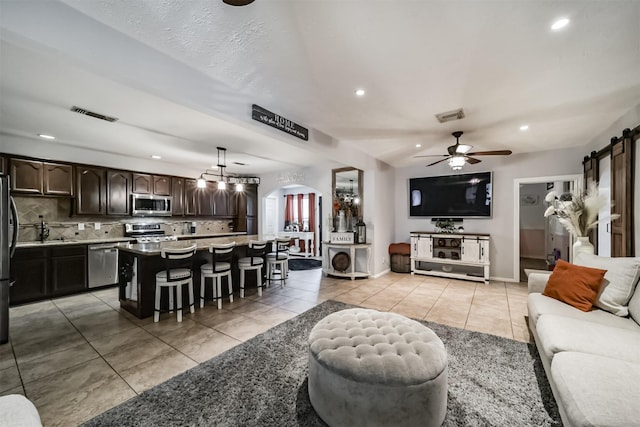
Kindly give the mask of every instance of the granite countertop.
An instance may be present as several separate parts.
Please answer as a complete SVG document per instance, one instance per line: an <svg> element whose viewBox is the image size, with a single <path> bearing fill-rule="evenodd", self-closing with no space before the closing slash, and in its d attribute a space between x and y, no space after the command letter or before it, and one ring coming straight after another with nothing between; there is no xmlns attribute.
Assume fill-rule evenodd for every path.
<svg viewBox="0 0 640 427"><path fill-rule="evenodd" d="M135 242L136 238L126 237L115 237L111 238L91 239L82 240L78 239L50 240L46 240L43 242L38 241L24 242L17 242L17 248L30 248L56 246L83 245L115 243L126 243ZM178 235L176 236L180 242L187 241L191 241L210 240L217 237L216 242L220 242L219 238L234 236L246 236L246 232L227 232L223 233L213 233L190 235Z"/></svg>
<svg viewBox="0 0 640 427"><path fill-rule="evenodd" d="M51 246L85 245L92 244L110 243L127 242L134 241L136 240L128 237L117 237L115 238L89 239L83 240L72 239L56 240L46 240L43 242L38 241L28 242L17 242L17 248L29 248Z"/></svg>
<svg viewBox="0 0 640 427"><path fill-rule="evenodd" d="M250 240L261 240L264 236L256 235L246 235L246 232L239 235L233 235L221 236L217 234L220 237L203 238L163 242L159 243L146 243L142 244L136 243L122 243L118 245L119 250L136 254L150 256L160 255L162 248L186 248L192 245L196 245L196 251L207 250L210 244L224 244L234 242L239 246L248 245Z"/></svg>
<svg viewBox="0 0 640 427"><path fill-rule="evenodd" d="M226 232L222 233L205 233L191 234L177 235L178 240L181 240L190 239L188 240L199 239L216 237L235 236L239 236L246 235L246 232Z"/></svg>

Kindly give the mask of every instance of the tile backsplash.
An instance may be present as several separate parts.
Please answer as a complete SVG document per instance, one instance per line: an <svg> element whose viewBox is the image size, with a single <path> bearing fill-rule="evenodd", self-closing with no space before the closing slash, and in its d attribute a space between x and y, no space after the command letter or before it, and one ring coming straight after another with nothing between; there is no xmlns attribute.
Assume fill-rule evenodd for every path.
<svg viewBox="0 0 640 427"><path fill-rule="evenodd" d="M223 233L233 231L231 220L205 220L201 218L185 219L180 217L156 218L138 218L126 217L122 218L110 217L70 217L72 199L66 198L18 196L14 196L20 223L19 241L23 242L38 241L39 237L41 216L50 232L48 240L68 239L87 240L124 237L124 223L133 222L161 222L166 234L177 235L188 234L192 223L195 222L196 234ZM79 224L83 224L85 230L79 230Z"/></svg>

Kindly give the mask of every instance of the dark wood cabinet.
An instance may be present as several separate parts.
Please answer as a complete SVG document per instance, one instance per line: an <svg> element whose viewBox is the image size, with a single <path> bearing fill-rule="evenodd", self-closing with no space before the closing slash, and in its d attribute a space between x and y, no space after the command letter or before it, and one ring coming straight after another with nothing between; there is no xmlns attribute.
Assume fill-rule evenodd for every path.
<svg viewBox="0 0 640 427"><path fill-rule="evenodd" d="M247 232L247 234L257 234L258 225L257 216L257 185L246 185L243 192L236 193L235 198L235 203L236 209L234 229L240 232Z"/></svg>
<svg viewBox="0 0 640 427"><path fill-rule="evenodd" d="M102 168L90 167L84 167L78 166L76 169L76 206L75 213L79 215L104 215L106 212L106 170Z"/></svg>
<svg viewBox="0 0 640 427"><path fill-rule="evenodd" d="M44 194L43 189L43 163L39 161L28 160L24 159L16 159L12 158L10 162L10 174L12 178L11 183L12 191L27 194L35 194L40 195Z"/></svg>
<svg viewBox="0 0 640 427"><path fill-rule="evenodd" d="M157 195L166 196L171 196L171 177L163 176L157 176L152 176L153 188L153 194Z"/></svg>
<svg viewBox="0 0 640 427"><path fill-rule="evenodd" d="M107 215L121 216L121 215L130 215L130 190L132 183L132 173L123 171L111 170L107 170L107 202L106 207Z"/></svg>
<svg viewBox="0 0 640 427"><path fill-rule="evenodd" d="M78 292L85 290L87 283L87 269L86 244L45 248L18 248L11 260L11 268L12 278L16 281L10 289L10 304L15 305Z"/></svg>
<svg viewBox="0 0 640 427"><path fill-rule="evenodd" d="M8 160L4 157L0 156L0 175L8 174L7 161Z"/></svg>
<svg viewBox="0 0 640 427"><path fill-rule="evenodd" d="M19 193L38 195L71 196L74 194L73 183L73 166L68 164L63 164L44 162L32 160L11 158L11 162L10 173L12 177L12 191Z"/></svg>
<svg viewBox="0 0 640 427"><path fill-rule="evenodd" d="M225 217L229 215L229 211L228 207L229 203L229 190L220 190L216 188L212 191L213 201L213 215L216 216Z"/></svg>
<svg viewBox="0 0 640 427"><path fill-rule="evenodd" d="M184 179L184 214L187 216L194 216L197 210L196 206L197 204L196 195L198 192L198 184L195 179Z"/></svg>
<svg viewBox="0 0 640 427"><path fill-rule="evenodd" d="M171 179L172 212L172 215L181 216L185 215L185 178L173 177Z"/></svg>
<svg viewBox="0 0 640 427"><path fill-rule="evenodd" d="M74 194L73 187L73 165L43 162L43 187L45 195L71 196Z"/></svg>
<svg viewBox="0 0 640 427"><path fill-rule="evenodd" d="M258 216L258 206L257 202L258 198L257 193L257 185L247 185L245 190L246 194L246 212L247 216Z"/></svg>
<svg viewBox="0 0 640 427"><path fill-rule="evenodd" d="M47 250L43 248L18 248L11 260L11 273L12 279L16 281L10 288L10 303L11 305L44 299L48 296L47 280L48 276L48 269Z"/></svg>
<svg viewBox="0 0 640 427"><path fill-rule="evenodd" d="M196 190L196 216L213 216L214 212L213 200L213 196L217 188L217 183L207 182L206 188L201 188Z"/></svg>
<svg viewBox="0 0 640 427"><path fill-rule="evenodd" d="M147 174L133 173L132 176L132 192L138 194L152 194L153 187L152 186L152 179L151 175Z"/></svg>
<svg viewBox="0 0 640 427"><path fill-rule="evenodd" d="M51 296L58 296L72 293L84 290L87 285L87 257L86 253L87 247L83 246L78 246L51 248L50 253L49 269L50 273L49 278L48 291Z"/></svg>

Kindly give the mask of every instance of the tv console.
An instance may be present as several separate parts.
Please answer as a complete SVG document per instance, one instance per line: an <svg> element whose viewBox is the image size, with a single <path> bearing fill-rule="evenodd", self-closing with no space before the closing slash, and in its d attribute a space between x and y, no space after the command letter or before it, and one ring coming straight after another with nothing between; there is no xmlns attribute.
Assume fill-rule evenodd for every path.
<svg viewBox="0 0 640 427"><path fill-rule="evenodd" d="M490 265L489 256L489 234L455 233L411 232L411 275L420 274L484 282L489 284L489 269Z"/></svg>

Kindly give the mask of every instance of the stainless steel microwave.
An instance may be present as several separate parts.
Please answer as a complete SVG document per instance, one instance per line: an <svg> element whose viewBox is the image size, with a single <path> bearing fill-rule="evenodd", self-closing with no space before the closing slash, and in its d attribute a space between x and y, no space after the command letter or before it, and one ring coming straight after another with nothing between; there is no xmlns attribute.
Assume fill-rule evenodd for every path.
<svg viewBox="0 0 640 427"><path fill-rule="evenodd" d="M168 196L162 196L142 194L132 194L131 209L132 216L171 216L172 212L172 197Z"/></svg>

